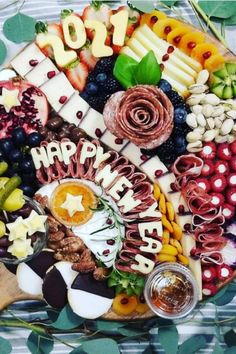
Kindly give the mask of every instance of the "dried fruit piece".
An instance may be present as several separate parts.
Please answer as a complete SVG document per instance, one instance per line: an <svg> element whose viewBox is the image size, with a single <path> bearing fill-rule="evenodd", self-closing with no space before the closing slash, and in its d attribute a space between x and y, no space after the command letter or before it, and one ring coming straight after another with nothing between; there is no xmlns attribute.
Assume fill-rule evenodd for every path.
<svg viewBox="0 0 236 354"><path fill-rule="evenodd" d="M163 193L160 194L159 205L159 209L162 214L166 214L167 209L166 208L166 204L165 197Z"/></svg>
<svg viewBox="0 0 236 354"><path fill-rule="evenodd" d="M188 33L182 36L181 40L179 44L179 48L187 54L190 55L192 51L196 46L198 44L203 43L205 39L205 35L203 33L199 32L195 32L191 33Z"/></svg>
<svg viewBox="0 0 236 354"><path fill-rule="evenodd" d="M162 242L163 246L165 244L169 244L170 240L170 232L166 229L163 230L162 238Z"/></svg>
<svg viewBox="0 0 236 354"><path fill-rule="evenodd" d="M185 25L181 26L180 26L172 30L167 36L166 40L170 43L176 46L177 47L179 46L181 39L184 35L191 32L191 29L187 26L183 26Z"/></svg>
<svg viewBox="0 0 236 354"><path fill-rule="evenodd" d="M159 37L163 39L166 39L168 34L174 29L182 25L181 24L179 21L178 21L172 18L169 18L158 21L153 27L153 30L155 34Z"/></svg>
<svg viewBox="0 0 236 354"><path fill-rule="evenodd" d="M160 11L155 10L150 13L144 13L141 17L140 24L141 26L146 24L146 25L152 29L155 24L156 23L161 20L165 19L167 16L166 14Z"/></svg>
<svg viewBox="0 0 236 354"><path fill-rule="evenodd" d="M182 237L182 230L180 226L176 223L173 221L171 222L173 229L173 236L176 240L180 240Z"/></svg>
<svg viewBox="0 0 236 354"><path fill-rule="evenodd" d="M158 254L156 257L157 261L160 262L176 262L176 260L177 260L175 256L167 254L163 254L165 253L161 254Z"/></svg>
<svg viewBox="0 0 236 354"><path fill-rule="evenodd" d="M137 298L138 303L136 308L135 311L141 314L142 314L148 311L149 309L149 307L145 301L144 297L143 296L142 294L141 296Z"/></svg>
<svg viewBox="0 0 236 354"><path fill-rule="evenodd" d="M197 44L195 48L191 51L191 57L198 61L204 66L205 61L215 54L218 54L218 48L214 45L211 43L200 43L202 44Z"/></svg>
<svg viewBox="0 0 236 354"><path fill-rule="evenodd" d="M173 228L171 224L167 219L165 215L162 215L162 216L161 220L164 227L171 233L173 233Z"/></svg>
<svg viewBox="0 0 236 354"><path fill-rule="evenodd" d="M137 297L135 296L127 296L126 294L122 293L116 296L113 301L112 308L114 312L120 315L128 315L135 311L136 308L138 304Z"/></svg>
<svg viewBox="0 0 236 354"><path fill-rule="evenodd" d="M167 212L167 216L169 220L169 221L173 221L174 219L175 214L174 209L174 208L171 202L167 202L166 205Z"/></svg>
<svg viewBox="0 0 236 354"><path fill-rule="evenodd" d="M163 245L161 251L160 250L159 254L166 254L176 256L178 253L177 249L174 246L170 245L165 245L167 244Z"/></svg>
<svg viewBox="0 0 236 354"><path fill-rule="evenodd" d="M175 239L171 238L170 240L170 244L176 248L179 254L182 254L183 253L183 249L179 241Z"/></svg>
<svg viewBox="0 0 236 354"><path fill-rule="evenodd" d="M181 254L178 254L177 257L179 262L183 264L184 265L188 266L189 265L189 261L188 257L185 256Z"/></svg>
<svg viewBox="0 0 236 354"><path fill-rule="evenodd" d="M160 197L161 192L159 186L156 184L153 185L154 191L154 197L158 202Z"/></svg>

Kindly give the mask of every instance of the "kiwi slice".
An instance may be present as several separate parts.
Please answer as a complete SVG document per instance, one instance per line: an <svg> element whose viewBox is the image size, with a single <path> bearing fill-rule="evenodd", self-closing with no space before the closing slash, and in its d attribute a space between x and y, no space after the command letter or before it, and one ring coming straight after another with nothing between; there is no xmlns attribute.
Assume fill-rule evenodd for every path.
<svg viewBox="0 0 236 354"><path fill-rule="evenodd" d="M16 188L21 184L21 178L18 176L14 176L9 179L9 180L0 191L0 208L2 209L5 201L8 197L15 189Z"/></svg>
<svg viewBox="0 0 236 354"><path fill-rule="evenodd" d="M220 98L224 99L228 99L232 98L236 96L236 63L232 62L226 62L222 68L212 73L210 79L210 90L214 93Z"/></svg>
<svg viewBox="0 0 236 354"><path fill-rule="evenodd" d="M4 161L0 162L0 176L1 176L6 172L8 168L8 164Z"/></svg>

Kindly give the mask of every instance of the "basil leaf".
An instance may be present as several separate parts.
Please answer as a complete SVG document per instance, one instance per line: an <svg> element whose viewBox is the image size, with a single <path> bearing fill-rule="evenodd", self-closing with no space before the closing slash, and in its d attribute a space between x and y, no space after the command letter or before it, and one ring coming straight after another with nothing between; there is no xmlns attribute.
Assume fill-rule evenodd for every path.
<svg viewBox="0 0 236 354"><path fill-rule="evenodd" d="M115 77L125 89L127 89L135 85L134 76L134 72L137 66L138 66L138 62L132 58L124 54L120 54L117 59L113 70L113 74Z"/></svg>
<svg viewBox="0 0 236 354"><path fill-rule="evenodd" d="M0 66L4 61L6 57L7 51L7 49L5 44L1 39L0 41Z"/></svg>
<svg viewBox="0 0 236 354"><path fill-rule="evenodd" d="M29 42L33 40L35 36L35 27L36 21L33 17L27 16L21 13L18 13L12 17L8 18L4 23L3 28L3 32L6 38L11 41L15 43L21 43L25 41Z"/></svg>
<svg viewBox="0 0 236 354"><path fill-rule="evenodd" d="M156 58L154 52L151 50L142 59L135 70L134 75L135 80L137 84L157 85L161 78L161 70Z"/></svg>

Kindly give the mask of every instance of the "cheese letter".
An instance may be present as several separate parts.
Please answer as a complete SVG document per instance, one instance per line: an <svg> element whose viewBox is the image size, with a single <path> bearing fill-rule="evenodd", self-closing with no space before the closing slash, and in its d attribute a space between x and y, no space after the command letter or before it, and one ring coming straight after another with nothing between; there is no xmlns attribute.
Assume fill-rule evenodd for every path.
<svg viewBox="0 0 236 354"><path fill-rule="evenodd" d="M95 30L95 35L92 42L92 48L91 46L93 56L97 57L101 57L110 56L113 54L113 50L110 46L106 46L105 43L107 36L107 31L106 27L102 22L95 20L85 20L84 25L85 23L85 27L90 29Z"/></svg>
<svg viewBox="0 0 236 354"><path fill-rule="evenodd" d="M116 183L114 185L108 192L111 196L113 198L116 200L120 200L120 197L117 192L119 191L120 192L124 191L124 187L122 186L126 186L130 188L133 186L132 184L126 177L122 176L122 177L118 179Z"/></svg>
<svg viewBox="0 0 236 354"><path fill-rule="evenodd" d="M111 166L108 164L96 175L95 180L98 183L103 182L101 184L103 188L106 188L111 185L111 184L115 179L118 175L118 172L116 171L111 172Z"/></svg>
<svg viewBox="0 0 236 354"><path fill-rule="evenodd" d="M92 157L96 155L96 146L93 144L89 142L84 142L81 150L80 159L80 163L83 164L84 164L86 159Z"/></svg>
<svg viewBox="0 0 236 354"><path fill-rule="evenodd" d="M123 206L123 213L126 213L130 211L140 204L141 204L141 200L137 199L136 201L133 197L133 193L134 194L133 190L128 190L125 194L120 200L117 204L120 208L121 207Z"/></svg>
<svg viewBox="0 0 236 354"><path fill-rule="evenodd" d="M72 14L63 19L63 31L66 44L71 48L76 49L78 49L82 47L86 42L86 33L84 25L82 20L77 16L73 14ZM72 34L74 38L72 40L70 30L71 26L76 34Z"/></svg>
<svg viewBox="0 0 236 354"><path fill-rule="evenodd" d="M144 274L149 274L153 269L155 265L155 263L151 260L139 254L136 254L134 259L135 259L136 262L138 262L138 264L132 264L131 267L133 270L138 271Z"/></svg>
<svg viewBox="0 0 236 354"><path fill-rule="evenodd" d="M76 151L76 146L73 142L69 141L66 141L61 143L61 149L63 157L63 160L66 165L68 165L70 162L70 157L74 155Z"/></svg>
<svg viewBox="0 0 236 354"><path fill-rule="evenodd" d="M31 153L32 157L36 170L40 168L41 167L41 163L46 168L50 166L50 165L46 151L45 147L41 146L43 147L38 147L31 149Z"/></svg>

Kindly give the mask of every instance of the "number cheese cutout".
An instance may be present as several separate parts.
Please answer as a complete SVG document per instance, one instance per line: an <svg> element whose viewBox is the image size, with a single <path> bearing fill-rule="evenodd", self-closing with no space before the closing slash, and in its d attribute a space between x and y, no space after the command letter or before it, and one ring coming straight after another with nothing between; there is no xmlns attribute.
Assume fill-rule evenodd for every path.
<svg viewBox="0 0 236 354"><path fill-rule="evenodd" d="M77 53L73 50L71 50L65 51L63 42L62 42L61 38L55 35L47 33L41 33L37 35L37 43L41 49L49 45L53 48L54 56L55 60L59 67L63 67L69 65L69 64L77 59Z"/></svg>
<svg viewBox="0 0 236 354"><path fill-rule="evenodd" d="M124 44L127 29L129 14L128 16L128 11L124 10L123 10L121 11L120 11L116 14L111 16L110 21L113 26L114 26L113 39L113 43L114 45L123 46Z"/></svg>
<svg viewBox="0 0 236 354"><path fill-rule="evenodd" d="M104 24L98 21L94 20L85 20L84 24L86 28L93 30L95 30L95 33L94 38L92 42L91 48L93 56L98 57L110 56L114 53L111 47L105 45L105 41L107 36L107 30Z"/></svg>
<svg viewBox="0 0 236 354"><path fill-rule="evenodd" d="M73 14L72 14L68 16L63 20L63 31L66 44L70 47L70 48L77 49L81 48L86 42L86 33L83 21L77 16ZM74 41L71 37L70 31L70 27L74 27L73 28L75 32L75 39Z"/></svg>

